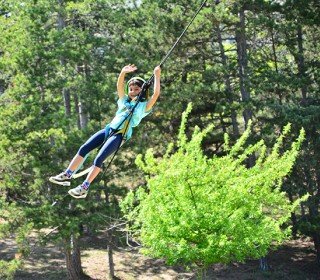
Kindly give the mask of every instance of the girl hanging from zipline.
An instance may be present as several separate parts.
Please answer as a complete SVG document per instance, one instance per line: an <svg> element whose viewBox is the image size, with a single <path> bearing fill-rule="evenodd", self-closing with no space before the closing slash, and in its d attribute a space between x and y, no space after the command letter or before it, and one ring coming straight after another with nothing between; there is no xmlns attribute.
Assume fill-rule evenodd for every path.
<svg viewBox="0 0 320 280"><path fill-rule="evenodd" d="M130 140L132 133L132 128L137 126L145 116L150 113L160 94L160 80L161 70L160 66L154 67L154 91L151 97L148 96L148 91L141 97L141 93L143 86L146 82L140 77L134 77L129 80L125 87L125 74L135 72L137 68L134 64L130 64L123 67L119 75L117 83L117 91L119 99L117 100L118 109L114 118L105 128L97 132L93 135L81 146L65 171L55 176L48 178L51 182L62 185L67 182L68 185L74 173L83 162L90 151L101 146L100 150L95 158L88 174L86 178L82 184L69 190L68 193L75 198L86 198L89 187L92 182L100 172L102 164L106 158L112 154L117 152L123 141Z"/></svg>

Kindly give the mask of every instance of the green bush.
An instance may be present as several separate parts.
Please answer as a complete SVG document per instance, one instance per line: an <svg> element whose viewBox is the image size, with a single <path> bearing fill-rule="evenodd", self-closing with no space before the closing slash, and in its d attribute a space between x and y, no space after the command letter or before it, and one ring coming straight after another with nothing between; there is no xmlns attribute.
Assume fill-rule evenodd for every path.
<svg viewBox="0 0 320 280"><path fill-rule="evenodd" d="M14 275L17 269L19 269L21 265L21 261L15 259L11 261L6 261L0 260L0 279L8 279L6 280L14 279Z"/></svg>
<svg viewBox="0 0 320 280"><path fill-rule="evenodd" d="M278 138L271 151L267 154L267 148L262 140L252 145L244 146L250 134L250 126L242 136L232 147L228 146L228 136L225 137L226 156L208 158L202 153L201 142L208 132L212 130L212 125L203 131L196 127L190 142L186 138L185 129L187 116L191 109L191 104L184 114L178 138L177 150L172 154L172 144L163 158L155 158L150 149L144 157L139 156L136 162L147 174L147 189L140 187L135 193L131 192L122 203L122 208L131 224L131 229L137 234L143 245L142 251L154 257L165 258L170 264L181 262L188 264L193 263L204 266L214 263L228 263L234 261L243 261L247 258L259 258L266 255L267 251L273 246L280 244L289 237L290 227L284 227L291 214L300 201L291 204L285 193L281 191L281 183L284 177L290 172L296 159L304 134L302 129L296 141L292 143L291 148L281 153L284 139L290 132L290 125L285 127L282 135ZM256 157L255 165L248 169L245 163L246 159L253 153Z"/></svg>

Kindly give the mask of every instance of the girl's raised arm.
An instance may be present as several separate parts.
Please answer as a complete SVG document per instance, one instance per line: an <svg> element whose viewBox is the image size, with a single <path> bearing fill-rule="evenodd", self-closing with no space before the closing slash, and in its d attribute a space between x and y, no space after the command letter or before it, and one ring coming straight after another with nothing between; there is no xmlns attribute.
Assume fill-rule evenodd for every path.
<svg viewBox="0 0 320 280"><path fill-rule="evenodd" d="M150 99L149 100L146 106L146 111L148 111L153 107L157 100L160 94L160 82L161 70L160 66L156 66L154 69L154 92Z"/></svg>
<svg viewBox="0 0 320 280"><path fill-rule="evenodd" d="M125 96L125 76L128 72L129 73L133 72L137 70L137 68L134 64L130 64L125 66L124 66L121 71L118 77L117 86L117 92L120 100L121 99Z"/></svg>

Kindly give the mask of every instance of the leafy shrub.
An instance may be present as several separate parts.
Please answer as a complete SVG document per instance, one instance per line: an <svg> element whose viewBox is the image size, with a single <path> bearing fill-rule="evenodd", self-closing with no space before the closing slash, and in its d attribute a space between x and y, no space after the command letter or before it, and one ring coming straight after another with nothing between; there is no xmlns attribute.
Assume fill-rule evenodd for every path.
<svg viewBox="0 0 320 280"><path fill-rule="evenodd" d="M243 261L247 258L259 258L266 255L270 248L281 243L289 237L290 227L284 225L289 219L291 213L297 206L301 200L291 204L285 193L281 191L281 183L284 177L288 175L294 164L301 144L304 138L304 130L302 129L298 138L291 144L291 148L282 152L284 138L290 134L290 125L287 125L269 153L263 140L251 145L245 145L250 134L251 124L238 141L230 148L227 134L225 138L226 156L208 158L202 153L201 142L213 126L201 131L197 126L189 142L185 133L187 116L191 109L190 103L183 117L178 138L177 150L173 153L173 145L169 145L167 153L163 158L155 158L149 149L144 158L140 155L135 163L147 173L147 189L141 187L135 192L131 192L122 203L122 208L131 224L131 228L139 237L143 245L142 251L154 257L165 258L170 264L181 262L189 264L194 263L200 266L204 266L214 263L228 263L234 261ZM256 156L255 166L248 168L245 162L252 153Z"/></svg>

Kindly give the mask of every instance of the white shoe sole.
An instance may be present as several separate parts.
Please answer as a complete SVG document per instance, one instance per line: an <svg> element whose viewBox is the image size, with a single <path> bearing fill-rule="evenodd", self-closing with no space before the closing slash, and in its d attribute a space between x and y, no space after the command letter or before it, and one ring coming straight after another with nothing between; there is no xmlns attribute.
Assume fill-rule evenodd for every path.
<svg viewBox="0 0 320 280"><path fill-rule="evenodd" d="M86 192L85 194L78 196L80 195L76 195L72 193L72 189L68 191L68 194L77 199L82 198L86 198L87 194Z"/></svg>
<svg viewBox="0 0 320 280"><path fill-rule="evenodd" d="M62 182L55 180L52 176L51 178L50 176L49 181L55 184L56 184L64 186L69 186L72 184L68 181L60 181Z"/></svg>

